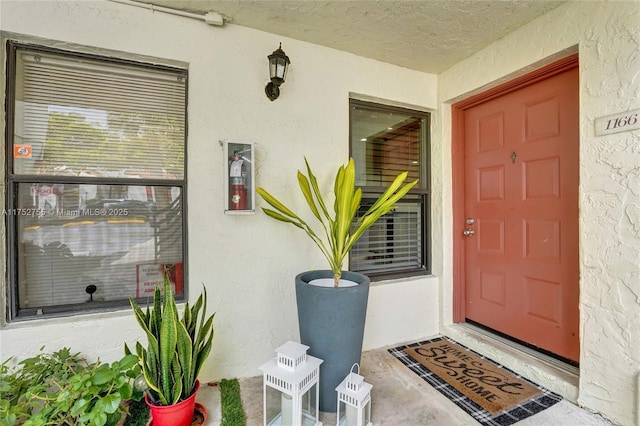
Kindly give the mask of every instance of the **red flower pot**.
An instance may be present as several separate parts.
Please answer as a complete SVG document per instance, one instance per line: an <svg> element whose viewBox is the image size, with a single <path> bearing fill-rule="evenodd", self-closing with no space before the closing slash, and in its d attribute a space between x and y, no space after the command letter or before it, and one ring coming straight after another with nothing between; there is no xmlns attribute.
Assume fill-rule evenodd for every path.
<svg viewBox="0 0 640 426"><path fill-rule="evenodd" d="M165 406L155 405L151 403L147 394L145 394L145 401L150 408L151 412L151 418L153 426L191 426L195 408L195 398L200 385L199 381L196 381L196 386L194 391L190 397L174 405Z"/></svg>

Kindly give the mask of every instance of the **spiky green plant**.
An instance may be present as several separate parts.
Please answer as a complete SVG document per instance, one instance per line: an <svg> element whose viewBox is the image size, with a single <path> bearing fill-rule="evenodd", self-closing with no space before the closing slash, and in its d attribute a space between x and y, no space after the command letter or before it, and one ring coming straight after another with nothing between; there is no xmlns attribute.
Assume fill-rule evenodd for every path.
<svg viewBox="0 0 640 426"><path fill-rule="evenodd" d="M214 314L207 317L206 311L207 299L206 287L193 306L186 304L182 317L179 318L178 311L168 275L165 272L163 290L156 286L153 299L153 308L147 306L144 312L134 299L129 299L137 321L147 336L147 345L146 349L137 341L135 350L139 360L151 400L159 405L172 405L191 396L195 390L195 385L200 371L212 348L214 334L213 323ZM129 349L125 344L125 352L130 353Z"/></svg>
<svg viewBox="0 0 640 426"><path fill-rule="evenodd" d="M382 216L390 211L395 207L395 203L408 193L411 188L417 184L418 180L406 184L402 186L409 172L400 173L386 190L357 222L353 224L354 219L360 207L362 195L362 189L355 187L355 163L352 157L346 166L341 165L337 173L334 184L334 217L330 215L318 186L317 180L305 158L308 177L298 170L297 175L299 186L312 213L321 224L325 235L325 240L319 237L309 224L288 208L263 188L259 187L255 190L275 210L263 208L264 213L277 220L291 224L305 231L319 248L328 261L334 276L334 287L339 286L344 259L358 239Z"/></svg>

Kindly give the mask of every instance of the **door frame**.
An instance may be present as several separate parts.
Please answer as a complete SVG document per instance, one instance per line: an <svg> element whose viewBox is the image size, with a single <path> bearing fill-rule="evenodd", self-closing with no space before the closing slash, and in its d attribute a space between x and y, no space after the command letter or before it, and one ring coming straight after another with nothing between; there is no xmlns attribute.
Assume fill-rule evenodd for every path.
<svg viewBox="0 0 640 426"><path fill-rule="evenodd" d="M451 105L452 133L452 187L453 211L453 323L465 323L466 280L464 267L465 263L465 245L468 240L463 238L465 205L464 200L465 170L465 139L464 118L465 110L492 99L498 97L548 78L570 69L578 66L578 54L575 53L519 77L457 102Z"/></svg>

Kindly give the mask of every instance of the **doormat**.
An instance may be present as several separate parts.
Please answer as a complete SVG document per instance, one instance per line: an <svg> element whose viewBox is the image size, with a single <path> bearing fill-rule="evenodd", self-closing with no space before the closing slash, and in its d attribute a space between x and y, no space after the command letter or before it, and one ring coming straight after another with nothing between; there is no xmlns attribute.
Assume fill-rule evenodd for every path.
<svg viewBox="0 0 640 426"><path fill-rule="evenodd" d="M439 337L434 339L389 349L390 353L480 423L491 426L507 426L538 413L562 400L562 397L526 379L514 372L446 337Z"/></svg>

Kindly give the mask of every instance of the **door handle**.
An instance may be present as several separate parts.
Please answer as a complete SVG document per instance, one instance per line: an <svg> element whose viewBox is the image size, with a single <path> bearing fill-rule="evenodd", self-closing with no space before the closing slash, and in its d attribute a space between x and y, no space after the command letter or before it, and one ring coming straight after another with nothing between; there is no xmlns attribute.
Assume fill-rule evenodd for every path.
<svg viewBox="0 0 640 426"><path fill-rule="evenodd" d="M463 235L468 236L473 236L475 233L476 232L472 229L466 229L463 231Z"/></svg>

